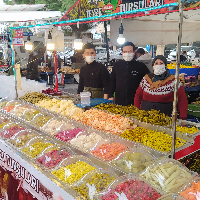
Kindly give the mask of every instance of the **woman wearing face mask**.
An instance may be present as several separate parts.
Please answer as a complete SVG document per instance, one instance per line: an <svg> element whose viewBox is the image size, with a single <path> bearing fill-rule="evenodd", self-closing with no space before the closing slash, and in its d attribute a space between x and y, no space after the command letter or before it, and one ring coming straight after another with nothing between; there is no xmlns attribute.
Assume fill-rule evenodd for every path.
<svg viewBox="0 0 200 200"><path fill-rule="evenodd" d="M154 58L153 63L153 69L154 73L150 73L145 76L142 80L136 92L134 103L135 106L142 110L149 110L153 109L158 110L162 113L163 113L171 117L171 116L173 109L174 92L175 82L175 76L169 73L169 71L166 67L167 65L167 61L165 57L161 55L159 55ZM187 119L187 114L188 104L186 95L183 87L179 81L178 90L178 109L180 112L180 116L179 118L183 119Z"/></svg>

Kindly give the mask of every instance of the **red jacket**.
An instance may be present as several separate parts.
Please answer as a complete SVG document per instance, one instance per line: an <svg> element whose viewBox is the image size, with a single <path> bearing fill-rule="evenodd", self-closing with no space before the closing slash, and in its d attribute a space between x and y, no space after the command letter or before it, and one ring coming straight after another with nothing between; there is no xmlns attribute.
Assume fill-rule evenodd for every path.
<svg viewBox="0 0 200 200"><path fill-rule="evenodd" d="M148 74L144 77L143 78L136 92L136 94L134 100L134 104L137 108L141 109L141 105L142 101L143 100L151 102L157 102L168 103L173 102L174 98L174 93L175 79L174 75L171 76L165 79L165 80L153 82L152 81ZM180 118L183 119L187 119L187 114L188 104L186 95L183 87L181 83L179 81L178 92L178 109L180 112Z"/></svg>

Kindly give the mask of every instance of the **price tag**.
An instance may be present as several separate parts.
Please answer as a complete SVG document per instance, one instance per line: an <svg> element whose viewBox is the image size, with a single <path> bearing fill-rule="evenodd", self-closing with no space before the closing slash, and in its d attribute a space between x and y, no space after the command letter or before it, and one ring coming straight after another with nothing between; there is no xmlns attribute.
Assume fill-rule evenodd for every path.
<svg viewBox="0 0 200 200"><path fill-rule="evenodd" d="M45 165L46 163L51 161L51 157L45 156Z"/></svg>
<svg viewBox="0 0 200 200"><path fill-rule="evenodd" d="M114 193L118 196L119 200L128 200L126 196L123 192L120 194L116 192Z"/></svg>
<svg viewBox="0 0 200 200"><path fill-rule="evenodd" d="M86 185L88 186L89 190L89 194L90 200L94 200L93 199L94 194L95 196L96 188L94 184L91 185L87 183Z"/></svg>
<svg viewBox="0 0 200 200"><path fill-rule="evenodd" d="M66 176L68 178L71 174L71 173L70 169L68 169L64 168L65 172L65 182L66 180Z"/></svg>
<svg viewBox="0 0 200 200"><path fill-rule="evenodd" d="M16 140L16 144L21 142L21 139L17 138Z"/></svg>
<svg viewBox="0 0 200 200"><path fill-rule="evenodd" d="M129 169L130 171L131 169L131 167L133 163L130 161L128 163L125 159L125 161Z"/></svg>
<svg viewBox="0 0 200 200"><path fill-rule="evenodd" d="M36 149L34 147L30 146L30 151L34 151Z"/></svg>

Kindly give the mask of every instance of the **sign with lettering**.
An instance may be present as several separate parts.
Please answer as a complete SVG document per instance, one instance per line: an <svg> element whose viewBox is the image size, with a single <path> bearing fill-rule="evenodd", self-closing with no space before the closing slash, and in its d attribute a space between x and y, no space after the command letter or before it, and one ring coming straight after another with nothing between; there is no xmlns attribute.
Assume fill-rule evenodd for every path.
<svg viewBox="0 0 200 200"><path fill-rule="evenodd" d="M142 9L151 8L161 6L163 5L173 3L178 1L176 0L78 0L60 20L60 21L64 21L76 19L87 18L109 14L115 14L113 13L123 12ZM136 14L132 14L131 17L140 16L147 14L149 15L163 13L174 11L178 11L178 6L170 6L172 7L168 7L160 9L153 10L146 12L141 12ZM194 9L199 6L197 0L186 0L184 4L184 8L185 10L190 9Z"/></svg>
<svg viewBox="0 0 200 200"><path fill-rule="evenodd" d="M22 28L20 29L16 29L12 30L12 31L11 35L12 33L13 45L18 46L23 46L24 45L23 36L23 29Z"/></svg>

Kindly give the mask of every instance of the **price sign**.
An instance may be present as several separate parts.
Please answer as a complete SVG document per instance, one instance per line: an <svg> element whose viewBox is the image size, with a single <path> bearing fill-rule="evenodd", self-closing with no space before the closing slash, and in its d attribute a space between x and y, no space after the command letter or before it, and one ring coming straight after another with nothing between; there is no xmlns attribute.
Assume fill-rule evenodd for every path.
<svg viewBox="0 0 200 200"><path fill-rule="evenodd" d="M12 33L13 45L18 46L23 46L24 45L23 36L23 29L22 28L20 29L12 30Z"/></svg>

